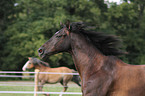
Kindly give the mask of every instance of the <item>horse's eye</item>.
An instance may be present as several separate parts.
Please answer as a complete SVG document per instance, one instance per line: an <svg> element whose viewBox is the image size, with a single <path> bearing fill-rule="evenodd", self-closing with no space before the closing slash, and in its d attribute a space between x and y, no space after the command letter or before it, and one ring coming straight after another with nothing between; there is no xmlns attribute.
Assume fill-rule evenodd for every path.
<svg viewBox="0 0 145 96"><path fill-rule="evenodd" d="M62 37L62 35L58 35L60 36L55 36L58 38Z"/></svg>
<svg viewBox="0 0 145 96"><path fill-rule="evenodd" d="M41 49L37 51L40 53L42 53L42 49Z"/></svg>

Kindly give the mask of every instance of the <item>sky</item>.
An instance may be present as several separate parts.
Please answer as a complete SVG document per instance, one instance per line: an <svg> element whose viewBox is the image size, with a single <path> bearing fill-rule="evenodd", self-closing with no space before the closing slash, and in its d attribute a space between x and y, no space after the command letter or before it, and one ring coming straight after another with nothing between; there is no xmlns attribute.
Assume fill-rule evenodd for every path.
<svg viewBox="0 0 145 96"><path fill-rule="evenodd" d="M105 0L103 1L115 2L118 4L122 3L123 0Z"/></svg>
<svg viewBox="0 0 145 96"><path fill-rule="evenodd" d="M120 2L120 0L109 0L110 2L114 1L112 2Z"/></svg>

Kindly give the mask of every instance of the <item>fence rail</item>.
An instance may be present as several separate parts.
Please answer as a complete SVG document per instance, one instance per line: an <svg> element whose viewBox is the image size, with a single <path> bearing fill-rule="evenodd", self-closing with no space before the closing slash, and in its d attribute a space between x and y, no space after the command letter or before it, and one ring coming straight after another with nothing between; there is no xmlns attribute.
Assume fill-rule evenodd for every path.
<svg viewBox="0 0 145 96"><path fill-rule="evenodd" d="M72 75L80 75L77 73L62 73L50 72L39 72L39 74L59 74ZM27 72L15 71L0 71L0 73L23 73L36 74L38 72Z"/></svg>
<svg viewBox="0 0 145 96"><path fill-rule="evenodd" d="M29 94L35 94L33 93L42 94L71 94L78 95L82 95L82 93L76 92L39 92L25 91L0 91L0 93L19 93L17 94L21 93L24 94L22 93Z"/></svg>
<svg viewBox="0 0 145 96"><path fill-rule="evenodd" d="M0 74L5 73L15 74L14 73L20 74L18 73L23 74L27 73L31 74L35 74L33 75L28 76L18 75L0 75L0 77L23 77L21 78L25 77L29 77L34 78L34 82L36 83L32 83L35 85L30 85L35 87L34 91L0 91L0 93L11 93L26 94L34 94L34 96L37 96L37 94L65 94L78 95L82 95L82 93L78 92L38 92L37 89L38 85L37 87L38 80L36 80L36 76L38 75L35 75L39 73L40 74L61 74L65 75L63 74L68 75L80 75L77 73L61 73L47 72L37 72L39 71L35 72L28 72L14 71L0 71ZM3 84L0 84L1 87Z"/></svg>
<svg viewBox="0 0 145 96"><path fill-rule="evenodd" d="M29 77L34 78L36 76L28 76L16 75L0 75L0 77L23 77L21 78Z"/></svg>

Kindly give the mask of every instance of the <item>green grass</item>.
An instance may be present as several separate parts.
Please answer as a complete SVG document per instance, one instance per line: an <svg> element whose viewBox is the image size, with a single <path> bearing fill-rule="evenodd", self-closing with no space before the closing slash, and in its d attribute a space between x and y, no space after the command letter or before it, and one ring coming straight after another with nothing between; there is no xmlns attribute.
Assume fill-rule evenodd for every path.
<svg viewBox="0 0 145 96"><path fill-rule="evenodd" d="M4 82L0 82L0 91L34 91L34 87L32 86L10 86L11 85L21 85L19 84L24 85L23 82L16 82L15 80L14 84L11 80L12 83L6 82L5 84L10 85L8 86L3 86ZM44 86L43 91L46 92L61 92L63 89L62 85L58 84L48 84ZM75 84L71 82L68 84L69 87L66 92L81 92L81 88L79 87ZM0 93L0 96L33 96L33 94L23 94L9 93ZM62 95L65 96L82 96L80 95ZM27 82L24 83L28 85L32 85L32 82L31 84L27 81ZM57 94L51 94L51 96L60 96ZM37 96L45 96L41 94L40 94ZM26 83L28 82L28 84Z"/></svg>

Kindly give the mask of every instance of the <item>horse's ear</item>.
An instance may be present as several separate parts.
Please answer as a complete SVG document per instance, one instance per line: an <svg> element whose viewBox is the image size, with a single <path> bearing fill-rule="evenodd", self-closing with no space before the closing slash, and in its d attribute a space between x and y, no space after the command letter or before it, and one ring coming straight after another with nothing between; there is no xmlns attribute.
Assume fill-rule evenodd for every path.
<svg viewBox="0 0 145 96"><path fill-rule="evenodd" d="M69 37L70 28L70 22L71 21L67 20L66 25L66 27L69 31L66 32L66 33Z"/></svg>
<svg viewBox="0 0 145 96"><path fill-rule="evenodd" d="M64 26L65 25L61 22L60 21L60 25L63 29Z"/></svg>
<svg viewBox="0 0 145 96"><path fill-rule="evenodd" d="M69 31L70 29L70 21L68 20L67 19L66 26L68 29Z"/></svg>

